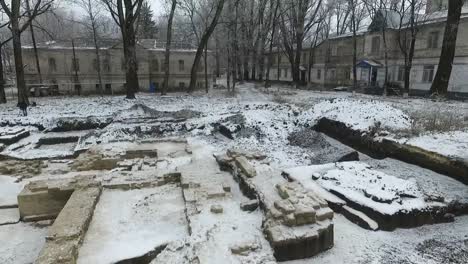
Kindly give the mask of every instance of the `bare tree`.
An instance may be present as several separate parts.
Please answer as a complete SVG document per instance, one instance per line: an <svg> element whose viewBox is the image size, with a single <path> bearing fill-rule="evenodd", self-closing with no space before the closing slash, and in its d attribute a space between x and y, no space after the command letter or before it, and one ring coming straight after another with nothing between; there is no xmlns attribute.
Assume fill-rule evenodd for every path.
<svg viewBox="0 0 468 264"><path fill-rule="evenodd" d="M283 2L281 6L280 19L281 30L283 39L283 44L288 58L291 64L293 81L295 84L299 84L300 80L300 73L301 57L303 46L303 41L308 32L322 19L318 19L317 15L319 11L323 0L292 0L287 2Z"/></svg>
<svg viewBox="0 0 468 264"><path fill-rule="evenodd" d="M39 59L38 51L37 46L34 30L33 21L31 21L31 23L29 25L29 29L33 46L34 53L35 57L36 67L38 74L39 80L40 85L41 83L42 85L43 81L40 64ZM25 0L26 6L26 11L28 16L30 17L31 15L31 9L30 5L29 0ZM38 96L39 94L39 89L36 89L35 91L35 95Z"/></svg>
<svg viewBox="0 0 468 264"><path fill-rule="evenodd" d="M125 60L126 80L126 99L135 99L135 92L139 89L138 72L138 65L136 53L136 34L135 25L139 15L142 6L143 0L102 0L111 14L114 21L119 27L122 35L124 56Z"/></svg>
<svg viewBox="0 0 468 264"><path fill-rule="evenodd" d="M4 46L13 38L9 37L6 37L2 34L0 37L1 38L0 43L0 104L6 103L7 102L6 98L5 89L5 85L4 66L4 61L3 56ZM2 30L10 24L6 22L2 24L1 23L0 28Z"/></svg>
<svg viewBox="0 0 468 264"><path fill-rule="evenodd" d="M208 26L204 31L200 39L197 50L192 67L191 72L191 78L189 88L189 92L191 92L195 89L197 82L197 70L200 64L200 60L203 53L204 49L208 43L209 39L215 28L221 15L224 6L225 0L215 0L212 4L216 6L214 14L211 21Z"/></svg>
<svg viewBox="0 0 468 264"><path fill-rule="evenodd" d="M171 8L168 21L167 29L166 48L165 52L164 69L165 72L163 86L161 91L161 95L165 95L168 88L169 77L170 71L170 52L172 40L172 28L174 15L176 8L177 4L177 0L172 0L171 3Z"/></svg>
<svg viewBox="0 0 468 264"><path fill-rule="evenodd" d="M409 93L410 79L411 70L412 68L415 49L416 38L419 31L419 22L425 18L421 13L424 6L424 1L420 0L402 0L399 6L396 10L399 15L398 40L399 47L403 55L404 59L404 91L407 95Z"/></svg>
<svg viewBox="0 0 468 264"><path fill-rule="evenodd" d="M95 66L98 74L99 90L102 97L103 93L103 89L102 72L100 51L99 34L99 22L102 10L100 3L95 1L87 0L74 0L74 3L80 7L84 11L85 15L85 19L78 22L82 25L91 33L95 50Z"/></svg>
<svg viewBox="0 0 468 264"><path fill-rule="evenodd" d="M356 34L358 29L356 24L356 14L355 10L357 6L356 0L349 0L349 7L351 10L351 29L353 36L353 68L352 66L353 74L353 91L354 91L358 88L357 79L357 38Z"/></svg>
<svg viewBox="0 0 468 264"><path fill-rule="evenodd" d="M373 15L373 21L369 27L370 32L378 32L382 34L382 37L384 49L384 69L385 67L384 83L383 85L384 91L383 93L386 97L387 93L389 71L388 60L389 55L387 34L387 30L389 26L389 20L388 16L389 12L388 6L394 4L394 1L390 0L381 0L377 1L363 0L369 13Z"/></svg>
<svg viewBox="0 0 468 264"><path fill-rule="evenodd" d="M269 54L267 66L266 76L265 87L266 88L270 87L270 72L273 60L272 59L272 53L275 40L275 35L277 32L277 23L276 21L278 17L278 10L280 6L280 0L270 0L270 9L275 11L269 11L271 12L271 16L269 18L269 22L272 26L270 40L269 46L269 50L268 54Z"/></svg>
<svg viewBox="0 0 468 264"><path fill-rule="evenodd" d="M459 23L460 21L462 8L465 2L464 0L450 0L448 7L448 12L443 42L441 54L437 71L433 82L430 91L431 94L435 94L441 96L446 96L448 91L448 87L451 75L456 48L456 44L457 40Z"/></svg>
<svg viewBox="0 0 468 264"><path fill-rule="evenodd" d="M12 36L14 54L16 77L16 83L18 91L18 105L24 107L29 105L28 93L24 77L24 69L21 46L21 34L37 16L47 11L51 6L53 0L37 0L29 15L28 14L24 20L24 11L21 7L22 2L19 0L13 0L9 3L5 0L0 0L0 4L4 12L8 16L9 22L9 26Z"/></svg>

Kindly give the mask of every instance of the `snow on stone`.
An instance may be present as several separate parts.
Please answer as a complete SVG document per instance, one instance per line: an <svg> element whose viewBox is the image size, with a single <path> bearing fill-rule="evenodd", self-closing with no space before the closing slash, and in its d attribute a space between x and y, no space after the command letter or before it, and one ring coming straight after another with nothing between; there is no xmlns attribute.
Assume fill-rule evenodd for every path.
<svg viewBox="0 0 468 264"><path fill-rule="evenodd" d="M23 223L21 222L17 224L0 226L0 263L5 264L19 264L34 263L40 251L45 243L45 237L47 232L47 228L40 228L28 223Z"/></svg>
<svg viewBox="0 0 468 264"><path fill-rule="evenodd" d="M338 99L337 99L336 99L322 101L316 104L309 110L303 113L300 118L303 123L311 124L312 125L321 118L325 117L326 118L344 123L350 127L357 130L366 131L379 124L382 129L395 130L409 129L411 126L411 118L402 111L385 102L373 100Z"/></svg>
<svg viewBox="0 0 468 264"><path fill-rule="evenodd" d="M343 205L343 210L346 210L351 213L359 217L359 218L367 223L371 230L377 230L379 226L378 227L378 223L363 213L350 207L346 205L344 207Z"/></svg>
<svg viewBox="0 0 468 264"><path fill-rule="evenodd" d="M333 164L303 167L295 169L285 170L291 177L307 184L309 181L313 181L312 177L316 178L318 183L325 189L334 191L341 194L350 200L359 204L370 208L383 214L392 215L401 211L408 211L427 208L428 204L424 200L422 191L419 188L415 181L402 179L374 170L367 164L360 162L344 162ZM309 179L304 178L307 172L310 177Z"/></svg>
<svg viewBox="0 0 468 264"><path fill-rule="evenodd" d="M440 133L428 134L417 137L411 138L404 143L422 148L446 156L460 158L468 160L468 131L451 131Z"/></svg>
<svg viewBox="0 0 468 264"><path fill-rule="evenodd" d="M16 178L7 176L0 176L0 207L6 207L14 205L17 205L17 196L21 191L23 187L23 183L16 183Z"/></svg>
<svg viewBox="0 0 468 264"><path fill-rule="evenodd" d="M158 247L183 238L188 235L184 211L184 205L181 191L173 185L165 185L157 188L125 191L115 190L108 190L104 191L97 206L89 228L79 253L78 263L111 263L144 255Z"/></svg>

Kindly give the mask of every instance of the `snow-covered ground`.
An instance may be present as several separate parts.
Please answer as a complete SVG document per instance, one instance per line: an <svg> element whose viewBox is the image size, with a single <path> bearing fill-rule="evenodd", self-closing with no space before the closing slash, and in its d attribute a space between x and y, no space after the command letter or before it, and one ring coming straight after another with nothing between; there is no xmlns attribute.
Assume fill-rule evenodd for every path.
<svg viewBox="0 0 468 264"><path fill-rule="evenodd" d="M127 148L132 145L122 141L136 142L163 137L185 137L198 144L206 144L212 152L222 152L230 148L237 148L266 154L269 166L281 170L294 167L328 163L333 167L325 177L337 179L332 187L329 180L321 182L327 187L364 191L392 201L396 192L418 193L418 202L423 202L420 197L444 196L447 201L468 202L468 190L465 186L446 176L395 160L375 160L360 154L361 162L352 168L337 163L325 152L346 149L340 144L327 139L307 138L301 134L293 140L291 135L312 127L322 116L340 121L357 130L368 131L376 127L390 138L449 156L467 159L468 147L468 104L461 102L436 102L425 99L404 99L389 97L385 98L347 93L294 90L284 87L274 87L267 93L251 84L238 85L235 95L229 95L223 90L213 90L207 95L201 91L191 95L181 93L163 97L151 94L139 94L137 100L127 100L120 96L106 97L64 97L34 98L38 106L29 108L29 117L20 117L14 102L0 105L0 126L23 127L31 131L32 135L8 147L1 154L17 157L61 159L61 154L89 148L96 145L104 145L103 153ZM144 254L158 246L169 243L176 253L179 247L174 241L187 241L187 225L182 218L184 208L180 189L169 185L156 188L127 191L105 190L96 208L92 222L80 252L80 263L107 263ZM392 232L375 232L367 231L350 222L340 215L335 215L335 248L312 259L291 263L467 263L468 217L457 217L455 222ZM208 212L199 215L195 220L213 227L214 233L213 241L220 241L220 245L203 244L201 259L210 259L210 249L222 247L227 251L229 240L223 239L223 232L239 240L244 232L251 232L247 240L256 240L256 235L260 233L261 215L258 211L247 216L240 222L252 226L236 227L230 226L238 211L237 204L241 193L235 193L235 202L227 200L222 203L228 212L217 220ZM43 243L44 230L22 223L0 227L0 238L16 237L8 243L0 245L0 263L31 263ZM447 113L459 124L444 131L427 130L420 133L412 133L424 113L433 113L438 111ZM15 183L17 178L0 175L0 205L16 204L16 196L26 181ZM55 130L71 119L104 124L105 128L79 132L61 132L45 133L38 130ZM67 161L45 161L46 165L34 179L70 177ZM36 144L42 137L55 134L59 135L77 133L82 138L76 143L42 145ZM185 157L172 157L173 164L165 166L171 168L185 165L191 161ZM366 184L374 178L385 178L384 184L388 191L383 191L381 185ZM269 182L267 177L257 179L271 185L282 176L274 174ZM317 182L308 178L304 188L318 188ZM104 178L114 176L95 172L89 172ZM445 254L451 255L451 260L446 261ZM255 259L248 259L249 263L257 263ZM203 231L206 225L196 227ZM404 205L413 208L414 204Z"/></svg>
<svg viewBox="0 0 468 264"><path fill-rule="evenodd" d="M41 249L45 243L45 237L48 229L44 227L37 227L32 224L26 223L19 223L17 224L0 226L0 263L5 264L24 264L33 263L37 257Z"/></svg>
<svg viewBox="0 0 468 264"><path fill-rule="evenodd" d="M101 197L96 209L91 223L79 253L78 263L101 263L110 263L141 256L159 247L184 238L187 234L187 224L185 220L184 205L180 188L173 185L166 185L157 188L127 191L113 190L105 190Z"/></svg>

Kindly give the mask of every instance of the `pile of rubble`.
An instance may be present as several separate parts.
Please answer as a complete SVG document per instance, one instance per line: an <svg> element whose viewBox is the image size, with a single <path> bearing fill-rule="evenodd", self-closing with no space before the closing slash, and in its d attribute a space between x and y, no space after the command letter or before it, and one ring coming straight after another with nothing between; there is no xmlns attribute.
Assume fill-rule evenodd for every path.
<svg viewBox="0 0 468 264"><path fill-rule="evenodd" d="M258 200L266 218L263 227L268 241L273 249L276 260L281 261L307 258L333 247L333 212L326 201L311 191L307 191L297 183L291 183L281 178L280 174L274 175L257 171L256 165L266 157L262 155L252 154L231 150L225 154L216 156L218 162L223 169L228 170L236 177L242 190L247 197ZM274 178L277 183L274 187L264 184L264 178Z"/></svg>

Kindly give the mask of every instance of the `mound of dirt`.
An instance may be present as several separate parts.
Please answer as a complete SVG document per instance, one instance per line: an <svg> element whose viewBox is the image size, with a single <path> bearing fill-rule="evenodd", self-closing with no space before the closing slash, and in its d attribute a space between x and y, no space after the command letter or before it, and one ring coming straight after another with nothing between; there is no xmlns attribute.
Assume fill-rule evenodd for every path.
<svg viewBox="0 0 468 264"><path fill-rule="evenodd" d="M304 148L319 149L330 148L331 146L329 142L324 138L322 134L310 129L304 129L299 131L291 133L288 138L289 142L290 145Z"/></svg>
<svg viewBox="0 0 468 264"><path fill-rule="evenodd" d="M173 112L165 111L159 111L149 107L143 104L135 104L130 108L126 110L122 110L117 112L114 116L114 120L118 120L137 119L135 118L142 119L167 119L184 120L198 117L202 114L199 112L185 109Z"/></svg>

